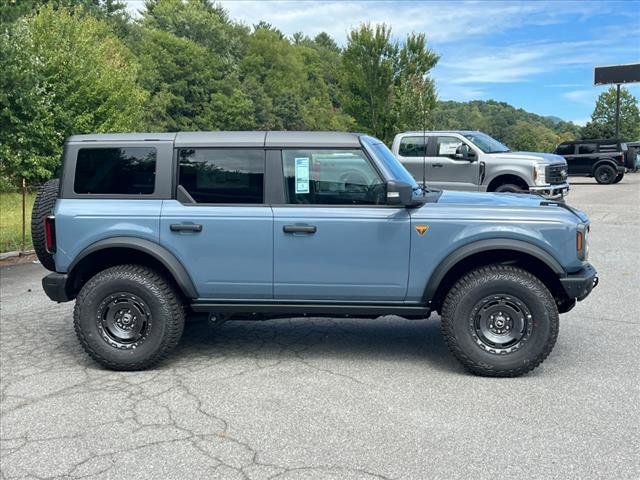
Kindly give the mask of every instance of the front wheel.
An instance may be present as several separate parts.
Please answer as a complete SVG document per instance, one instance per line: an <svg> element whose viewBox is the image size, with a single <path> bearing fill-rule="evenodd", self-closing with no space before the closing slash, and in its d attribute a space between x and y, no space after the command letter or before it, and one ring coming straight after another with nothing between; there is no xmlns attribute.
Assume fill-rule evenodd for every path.
<svg viewBox="0 0 640 480"><path fill-rule="evenodd" d="M185 317L185 309L180 297L173 287L156 271L140 265L118 265L99 272L84 285L77 297L74 312L74 327L79 340L85 350L95 361L112 370L139 370L151 367L166 357L177 344L183 332Z"/></svg>
<svg viewBox="0 0 640 480"><path fill-rule="evenodd" d="M518 185L514 184L510 184L509 183L498 186L495 190L496 193L526 193L528 189L524 188L524 189Z"/></svg>
<svg viewBox="0 0 640 480"><path fill-rule="evenodd" d="M442 330L444 338L455 357L471 372L482 376L510 377L519 376L532 370L542 363L552 350L557 338L559 326L559 314L552 295L540 280L523 269L504 265L493 265L477 269L465 275L452 287L443 304L442 311Z"/></svg>

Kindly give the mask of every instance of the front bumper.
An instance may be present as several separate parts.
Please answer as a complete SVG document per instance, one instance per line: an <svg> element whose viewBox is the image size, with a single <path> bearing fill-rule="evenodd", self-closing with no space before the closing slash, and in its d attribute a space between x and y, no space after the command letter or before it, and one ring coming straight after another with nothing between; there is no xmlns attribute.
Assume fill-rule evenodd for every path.
<svg viewBox="0 0 640 480"><path fill-rule="evenodd" d="M67 287L68 275L66 274L54 272L42 278L42 286L47 296L52 300L58 302L66 302L71 300L67 293Z"/></svg>
<svg viewBox="0 0 640 480"><path fill-rule="evenodd" d="M577 272L569 274L565 277L560 279L561 284L569 298L573 299L574 298L580 301L587 297L598 284L599 278L598 280L597 272L591 264L587 263L582 269Z"/></svg>
<svg viewBox="0 0 640 480"><path fill-rule="evenodd" d="M541 195L549 199L560 199L567 195L570 189L569 184L565 182L565 183L555 185L533 186L529 187L530 191Z"/></svg>

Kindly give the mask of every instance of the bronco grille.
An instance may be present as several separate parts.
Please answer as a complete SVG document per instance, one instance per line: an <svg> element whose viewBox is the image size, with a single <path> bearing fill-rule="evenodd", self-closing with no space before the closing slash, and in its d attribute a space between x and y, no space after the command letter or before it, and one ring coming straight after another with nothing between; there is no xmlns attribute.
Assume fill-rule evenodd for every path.
<svg viewBox="0 0 640 480"><path fill-rule="evenodd" d="M567 170L567 166L564 164L557 164L555 165L548 165L546 168L546 181L550 184L561 184L566 182L568 174Z"/></svg>

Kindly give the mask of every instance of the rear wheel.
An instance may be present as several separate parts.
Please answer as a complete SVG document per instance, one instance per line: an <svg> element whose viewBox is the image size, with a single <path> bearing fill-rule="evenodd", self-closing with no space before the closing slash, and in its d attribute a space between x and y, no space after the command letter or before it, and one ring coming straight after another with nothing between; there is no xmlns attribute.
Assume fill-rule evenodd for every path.
<svg viewBox="0 0 640 480"><path fill-rule="evenodd" d="M31 229L32 243L36 254L41 264L50 271L55 271L55 264L53 255L47 252L46 247L44 224L46 217L52 214L59 191L59 179L52 179L43 184L36 196L32 210Z"/></svg>
<svg viewBox="0 0 640 480"><path fill-rule="evenodd" d="M81 290L77 297L74 312L74 326L79 340L86 352L96 361L107 368L115 370L139 370L151 367L165 358L177 344L183 332L185 317L185 310L179 294L175 290L157 271L138 265L120 265L103 270L90 279Z"/></svg>
<svg viewBox="0 0 640 480"><path fill-rule="evenodd" d="M559 326L558 310L551 294L540 280L526 271L513 266L494 265L476 269L462 277L452 288L445 299L442 309L442 333L453 355L470 371L478 375L508 377L518 376L533 370L548 356L556 342Z"/></svg>
<svg viewBox="0 0 640 480"><path fill-rule="evenodd" d="M618 183L623 179L624 175L624 173L621 173L617 175L613 183Z"/></svg>
<svg viewBox="0 0 640 480"><path fill-rule="evenodd" d="M616 178L616 172L614 168L610 165L601 165L597 167L594 173L594 176L598 184L610 184L614 182Z"/></svg>

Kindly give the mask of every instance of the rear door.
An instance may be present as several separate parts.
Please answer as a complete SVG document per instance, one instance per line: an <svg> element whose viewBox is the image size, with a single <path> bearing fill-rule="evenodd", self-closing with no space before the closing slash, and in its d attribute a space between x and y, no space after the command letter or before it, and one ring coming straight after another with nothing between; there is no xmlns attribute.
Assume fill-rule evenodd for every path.
<svg viewBox="0 0 640 480"><path fill-rule="evenodd" d="M161 218L160 237L161 244L175 254L192 277L200 298L217 299L272 299L273 267L273 217L271 208L264 204L265 153L263 148L179 148L177 152L177 176L176 199L164 201Z"/></svg>
<svg viewBox="0 0 640 480"><path fill-rule="evenodd" d="M426 155L426 149L425 147L428 142L429 136L417 135L406 135L401 138L398 145L397 156L399 160L420 185L423 181L427 174L425 157Z"/></svg>
<svg viewBox="0 0 640 480"><path fill-rule="evenodd" d="M361 301L386 302L403 301L406 295L409 263L410 239L410 217L406 208L386 205L385 180L362 149L334 149L282 149L281 179L284 186L284 204L274 206L274 297L281 300L354 302Z"/></svg>
<svg viewBox="0 0 640 480"><path fill-rule="evenodd" d="M479 163L476 155L476 160L472 161L461 159L455 157L456 152L461 145L466 142L456 136L444 135L433 136L428 148L427 165L427 185L438 189L459 190L478 190L479 176Z"/></svg>

